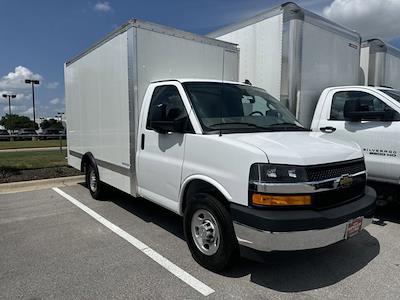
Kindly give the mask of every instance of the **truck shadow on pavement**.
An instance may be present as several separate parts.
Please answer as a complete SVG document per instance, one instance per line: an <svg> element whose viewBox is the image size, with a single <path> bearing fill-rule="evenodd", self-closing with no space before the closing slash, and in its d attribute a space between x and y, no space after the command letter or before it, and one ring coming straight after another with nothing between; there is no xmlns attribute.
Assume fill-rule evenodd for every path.
<svg viewBox="0 0 400 300"><path fill-rule="evenodd" d="M183 231L182 218L174 213L160 206L145 199L139 198L135 198L130 195L109 186L107 186L105 191L104 199L101 200L112 202L127 211L146 222L155 224L160 227L173 234L179 238L185 240Z"/></svg>
<svg viewBox="0 0 400 300"><path fill-rule="evenodd" d="M226 277L238 278L250 275L250 282L281 292L300 292L329 286L339 282L361 270L380 253L380 245L377 239L370 235L366 230L358 235L348 240L320 249L286 252L263 253L254 251L247 248L241 248L241 256L235 266L219 274ZM134 199L130 196L119 191L113 190L104 200L112 202L141 219L159 226L183 240L182 218L169 211L143 199Z"/></svg>
<svg viewBox="0 0 400 300"><path fill-rule="evenodd" d="M241 277L250 274L250 281L259 285L281 292L298 292L311 290L326 287L335 284L356 273L362 269L380 253L380 245L377 239L370 235L367 231L363 231L358 235L348 240L320 249L286 252L266 253L258 252L245 248L241 248L241 252L243 256L240 263L234 268L224 273L225 276L232 277Z"/></svg>
<svg viewBox="0 0 400 300"><path fill-rule="evenodd" d="M373 223L384 226L386 221L392 222L395 223L400 224L400 203L390 203L382 207L377 207L376 213L375 214L375 218L378 220Z"/></svg>

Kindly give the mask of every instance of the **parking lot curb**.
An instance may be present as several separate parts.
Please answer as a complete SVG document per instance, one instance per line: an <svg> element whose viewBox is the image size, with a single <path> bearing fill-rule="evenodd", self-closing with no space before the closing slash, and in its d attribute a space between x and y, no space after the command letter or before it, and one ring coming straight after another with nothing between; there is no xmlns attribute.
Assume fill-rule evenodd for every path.
<svg viewBox="0 0 400 300"><path fill-rule="evenodd" d="M18 152L43 151L51 151L60 150L60 147L58 146L54 146L50 147L40 147L22 148L14 148L0 149L0 153ZM64 144L62 148L64 150L66 150L67 148Z"/></svg>
<svg viewBox="0 0 400 300"><path fill-rule="evenodd" d="M84 182L84 175L77 176L63 177L55 178L38 180L26 181L21 181L17 182L7 183L0 184L0 194L5 194L21 192L31 191L51 188L54 187L58 187L74 185L81 182Z"/></svg>

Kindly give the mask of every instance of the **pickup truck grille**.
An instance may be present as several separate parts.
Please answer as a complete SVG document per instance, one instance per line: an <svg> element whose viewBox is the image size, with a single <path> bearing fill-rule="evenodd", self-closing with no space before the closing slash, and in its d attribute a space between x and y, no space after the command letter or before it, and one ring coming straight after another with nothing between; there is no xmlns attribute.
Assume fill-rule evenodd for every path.
<svg viewBox="0 0 400 300"><path fill-rule="evenodd" d="M364 159L358 159L356 160L346 161L344 162L327 164L307 167L307 171L308 181L312 182L335 178L340 177L346 174L355 174L366 170L365 166Z"/></svg>

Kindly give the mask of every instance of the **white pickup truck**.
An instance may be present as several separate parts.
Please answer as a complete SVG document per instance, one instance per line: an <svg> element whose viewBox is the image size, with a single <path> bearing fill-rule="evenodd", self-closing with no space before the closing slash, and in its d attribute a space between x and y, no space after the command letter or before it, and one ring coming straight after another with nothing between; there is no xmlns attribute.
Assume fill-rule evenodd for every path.
<svg viewBox="0 0 400 300"><path fill-rule="evenodd" d="M325 135L333 138L355 142L359 144L363 150L365 157L366 165L368 172L368 179L376 182L393 184L397 186L397 193L385 186L381 193L389 192L394 196L398 195L398 187L400 184L400 140L399 136L400 128L400 91L384 87L353 86L327 88L322 92L315 110L311 128L314 131L321 132Z"/></svg>
<svg viewBox="0 0 400 300"><path fill-rule="evenodd" d="M296 250L323 247L351 237L359 232L371 222L375 206L376 192L366 186L366 171L362 150L353 142L334 142L320 138L321 133L316 133L304 128L283 105L264 90L230 80L237 78L238 53L235 45L144 22L133 20L116 31L87 51L65 64L66 101L68 128L68 161L70 165L85 172L87 185L93 198L100 198L105 183L134 196L145 198L182 216L186 241L195 260L210 270L220 270L233 263L241 245L264 251ZM199 79L178 79L190 75Z"/></svg>

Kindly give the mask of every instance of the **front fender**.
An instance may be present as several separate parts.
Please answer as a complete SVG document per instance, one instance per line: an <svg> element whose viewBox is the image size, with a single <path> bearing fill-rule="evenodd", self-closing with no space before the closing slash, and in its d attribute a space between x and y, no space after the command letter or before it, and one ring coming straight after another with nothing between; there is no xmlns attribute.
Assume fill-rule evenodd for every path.
<svg viewBox="0 0 400 300"><path fill-rule="evenodd" d="M181 185L180 193L179 197L180 201L180 205L179 212L181 214L183 213L182 209L182 205L184 201L183 196L184 198L184 192L188 184L194 180L201 180L210 184L216 188L228 201L232 201L232 197L228 191L217 181L207 176L199 174L193 174L195 175L191 175L184 179L184 180Z"/></svg>

